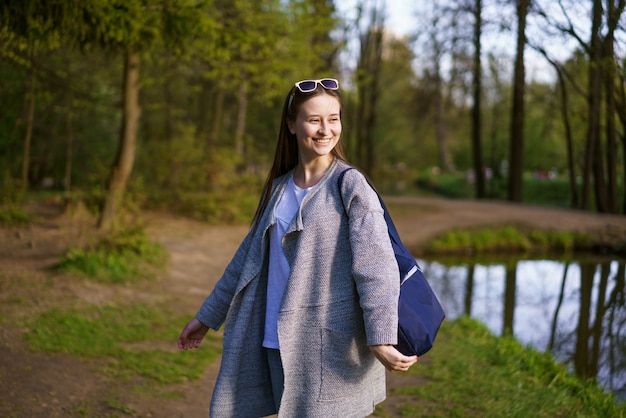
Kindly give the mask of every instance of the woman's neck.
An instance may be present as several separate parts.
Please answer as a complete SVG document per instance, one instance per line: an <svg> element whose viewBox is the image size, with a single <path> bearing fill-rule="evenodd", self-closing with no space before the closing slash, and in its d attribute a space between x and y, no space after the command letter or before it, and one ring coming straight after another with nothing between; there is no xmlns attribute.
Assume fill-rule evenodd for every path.
<svg viewBox="0 0 626 418"><path fill-rule="evenodd" d="M300 163L294 168L293 177L294 183L301 188L308 188L313 186L318 183L331 166L334 158L328 155L329 158L318 158L312 161L304 163Z"/></svg>

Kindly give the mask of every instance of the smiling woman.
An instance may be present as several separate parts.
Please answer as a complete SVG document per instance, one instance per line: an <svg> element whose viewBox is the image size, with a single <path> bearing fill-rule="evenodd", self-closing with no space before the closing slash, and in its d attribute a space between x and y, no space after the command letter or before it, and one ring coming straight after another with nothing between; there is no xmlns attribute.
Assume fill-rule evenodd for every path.
<svg viewBox="0 0 626 418"><path fill-rule="evenodd" d="M396 350L398 321L399 274L379 199L376 193L358 170L349 170L341 145L343 104L337 79L325 78L299 81L292 86L285 99L275 155L252 226L224 273L193 319L185 326L179 338L180 349L197 348L211 327L217 331L224 323L224 346L221 367L211 401L211 416L263 416L277 413L281 416L367 416L386 396L385 370L407 371L417 360L417 356L406 356Z"/></svg>

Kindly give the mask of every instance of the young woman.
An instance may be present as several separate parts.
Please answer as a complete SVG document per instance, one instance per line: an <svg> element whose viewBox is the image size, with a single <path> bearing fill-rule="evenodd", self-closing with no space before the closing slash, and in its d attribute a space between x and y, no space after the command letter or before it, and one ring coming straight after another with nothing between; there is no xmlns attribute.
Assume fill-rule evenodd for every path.
<svg viewBox="0 0 626 418"><path fill-rule="evenodd" d="M220 279L195 316L183 329L178 344L181 349L197 348L210 327L216 330L224 324L223 356L211 403L210 417L257 417L275 414L286 417L362 417L372 413L375 405L385 399L385 369L405 371L418 360L416 356L404 356L393 347L397 340L397 308L399 293L399 274L378 197L359 170L347 170L340 185L339 175L350 167L345 161L340 142L342 105L337 79L297 81L285 99L275 157L251 228Z"/></svg>

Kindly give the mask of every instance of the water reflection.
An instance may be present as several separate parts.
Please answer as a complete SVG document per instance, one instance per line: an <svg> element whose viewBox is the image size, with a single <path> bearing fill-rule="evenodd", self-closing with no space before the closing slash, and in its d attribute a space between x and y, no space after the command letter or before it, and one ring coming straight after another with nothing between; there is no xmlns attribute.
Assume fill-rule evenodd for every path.
<svg viewBox="0 0 626 418"><path fill-rule="evenodd" d="M603 386L613 390L618 397L626 400L626 339L625 260L588 259L573 261L551 260L503 260L487 262L467 259L457 260L419 260L433 288L440 298L449 320L465 314L482 321L496 334L511 333L524 344L530 344L541 350L549 350L560 360L569 364L576 373L582 376L596 377Z"/></svg>

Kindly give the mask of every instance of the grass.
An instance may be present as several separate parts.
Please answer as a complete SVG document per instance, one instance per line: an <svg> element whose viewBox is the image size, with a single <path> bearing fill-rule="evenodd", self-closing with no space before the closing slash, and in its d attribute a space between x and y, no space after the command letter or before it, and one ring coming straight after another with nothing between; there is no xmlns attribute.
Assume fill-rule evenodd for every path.
<svg viewBox="0 0 626 418"><path fill-rule="evenodd" d="M555 361L550 355L522 345L515 339L508 337L496 337L482 324L470 318L462 318L444 322L434 348L427 355L431 361L423 365L417 364L409 372L426 378L429 383L414 387L397 388L392 395L407 399L398 407L403 417L427 416L432 417L465 417L469 416L496 417L626 417L626 404L617 402L611 394L607 394L594 380L584 380L569 373L566 366ZM388 417L384 402L377 410L375 416Z"/></svg>
<svg viewBox="0 0 626 418"><path fill-rule="evenodd" d="M522 227L509 225L497 227L470 229L452 229L434 238L425 248L426 253L452 254L457 253L474 253L478 254L485 253L539 252L541 253L570 252L574 250L588 249L592 246L591 238L586 234L575 232L554 231L546 230L532 230Z"/></svg>
<svg viewBox="0 0 626 418"><path fill-rule="evenodd" d="M72 248L61 258L58 267L61 271L80 274L96 281L104 283L124 283L154 277L154 271L163 267L167 258L167 254L163 247L151 241L143 229L135 227L104 237L95 244L87 248Z"/></svg>
<svg viewBox="0 0 626 418"><path fill-rule="evenodd" d="M30 220L29 216L22 208L11 205L6 206L0 206L0 226L24 226L29 224Z"/></svg>
<svg viewBox="0 0 626 418"><path fill-rule="evenodd" d="M427 356L431 362L414 366L409 373L426 378L429 382L420 386L397 388L390 396L400 399L401 416L458 417L474 416L489 417L626 417L626 405L619 403L593 380L583 380L570 374L565 366L555 362L551 356L523 346L512 338L494 336L481 323L465 318L444 322L434 348ZM30 350L49 353L66 353L85 359L96 359L102 366L98 372L121 382L130 382L138 393L158 393L160 398L181 396L169 386L198 379L221 352L221 336L209 332L199 352L178 351L174 345L181 327L189 317L174 313L166 306L136 304L131 306L89 306L81 308L56 308L17 322L24 330L23 336ZM88 248L72 249L61 260L60 269L79 273L106 284L128 283L130 287L149 270L162 268L166 256L164 249L150 241L141 229L130 229L104 239ZM460 248L487 253L497 248L501 251L507 248L571 248L586 240L574 234L538 231L526 231L518 227L504 227L485 231L451 231L439 238L442 248ZM93 416L99 400L86 400L71 411L74 416ZM114 397L105 400L109 409L123 415L132 415L135 411ZM375 416L388 417L384 402L376 411Z"/></svg>
<svg viewBox="0 0 626 418"><path fill-rule="evenodd" d="M168 384L179 383L199 378L210 363L214 361L221 351L221 338L212 333L208 334L203 345L199 349L202 353L179 351L175 346L180 327L189 319L180 315L176 315L162 307L155 307L140 305L118 307L114 306L92 307L83 310L73 309L55 309L41 314L27 321L24 325L28 330L23 336L31 350L50 353L66 353L89 359L106 359L106 364L100 371L106 374L127 381L134 377L140 376L155 384Z"/></svg>

